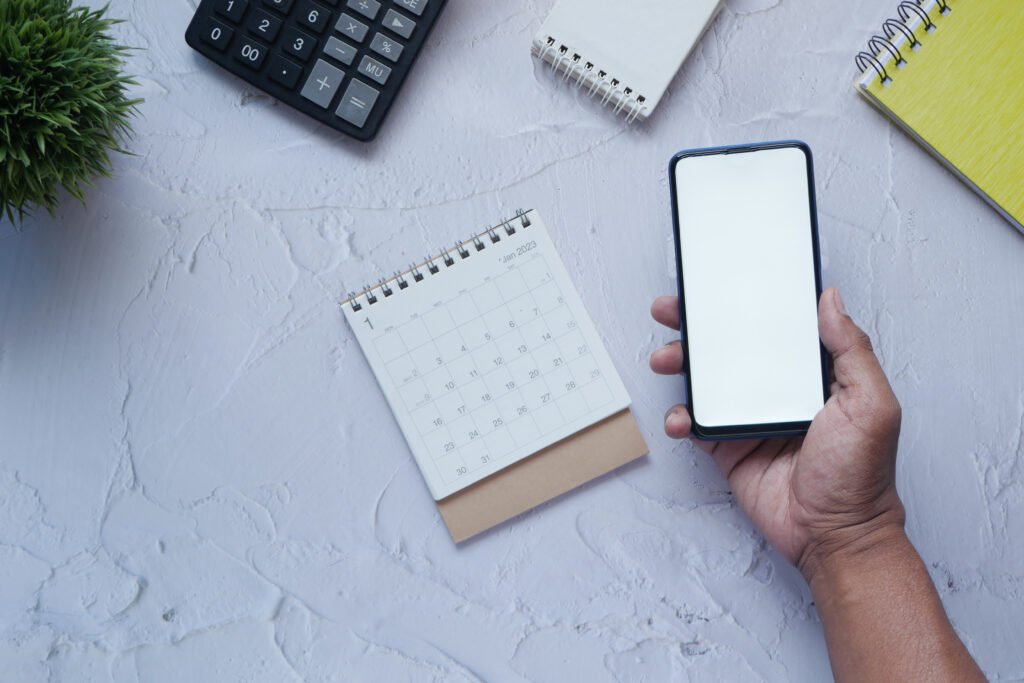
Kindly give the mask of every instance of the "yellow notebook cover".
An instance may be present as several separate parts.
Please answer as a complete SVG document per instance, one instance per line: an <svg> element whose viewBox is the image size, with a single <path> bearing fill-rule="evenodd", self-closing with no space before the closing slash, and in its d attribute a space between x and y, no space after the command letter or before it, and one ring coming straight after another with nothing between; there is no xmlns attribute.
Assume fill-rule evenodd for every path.
<svg viewBox="0 0 1024 683"><path fill-rule="evenodd" d="M893 119L981 195L1020 230L1024 231L1024 20L1024 0L927 0L899 2L896 16L884 23L882 33L869 40L869 50L857 56L857 64L864 72L855 84L859 92Z"/></svg>

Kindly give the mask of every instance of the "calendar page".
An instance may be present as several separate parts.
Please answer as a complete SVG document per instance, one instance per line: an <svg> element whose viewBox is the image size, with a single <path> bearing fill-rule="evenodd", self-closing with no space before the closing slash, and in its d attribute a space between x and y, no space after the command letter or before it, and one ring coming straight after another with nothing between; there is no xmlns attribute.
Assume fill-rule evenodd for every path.
<svg viewBox="0 0 1024 683"><path fill-rule="evenodd" d="M436 501L446 497L629 406L630 399L539 216L533 210L477 236L432 261L351 298L342 307Z"/></svg>

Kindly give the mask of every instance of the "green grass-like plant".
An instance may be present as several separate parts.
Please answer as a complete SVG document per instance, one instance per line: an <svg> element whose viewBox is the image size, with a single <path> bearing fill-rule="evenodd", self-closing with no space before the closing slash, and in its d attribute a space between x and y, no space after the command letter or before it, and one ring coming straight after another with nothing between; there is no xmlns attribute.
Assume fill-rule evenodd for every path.
<svg viewBox="0 0 1024 683"><path fill-rule="evenodd" d="M119 21L107 18L107 7L96 10L71 6L71 0L0 0L0 217L6 214L11 221L20 220L35 207L45 207L52 215L57 205L60 186L84 204L84 189L97 176L111 175L110 151L125 152L121 144L130 134L129 119L140 101L127 98L125 89L135 82L121 73L128 48L115 44L108 30Z"/></svg>

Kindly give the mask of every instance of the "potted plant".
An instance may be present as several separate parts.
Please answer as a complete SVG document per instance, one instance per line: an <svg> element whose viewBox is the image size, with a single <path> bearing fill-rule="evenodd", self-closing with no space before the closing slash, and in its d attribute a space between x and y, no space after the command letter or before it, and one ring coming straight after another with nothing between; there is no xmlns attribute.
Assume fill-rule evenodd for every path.
<svg viewBox="0 0 1024 683"><path fill-rule="evenodd" d="M125 90L135 82L122 73L127 47L116 44L109 31L117 21L106 17L107 10L73 7L70 0L0 0L0 219L5 214L13 222L19 221L34 208L42 207L52 213L58 204L60 187L84 203L84 190L95 177L111 175L110 151L125 152L122 144L130 134L129 121L139 100L129 99Z"/></svg>

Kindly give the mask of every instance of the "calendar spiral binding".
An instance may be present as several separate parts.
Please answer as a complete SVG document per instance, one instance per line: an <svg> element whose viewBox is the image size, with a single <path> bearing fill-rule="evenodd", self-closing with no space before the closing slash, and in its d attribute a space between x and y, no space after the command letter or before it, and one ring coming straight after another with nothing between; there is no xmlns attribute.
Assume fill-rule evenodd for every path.
<svg viewBox="0 0 1024 683"><path fill-rule="evenodd" d="M456 262L456 256L460 261L469 258L473 253L484 251L488 244L498 244L502 239L502 232L508 237L515 235L518 230L530 228L532 222L529 215L533 210L517 210L516 215L465 240L456 242L453 248L445 250L389 277L382 278L377 284L365 286L361 291L349 293L348 298L342 301L342 306L348 305L356 312L362 310L364 306L372 306L382 299L387 298L415 283L425 280L427 276L440 273L442 264L445 268L452 267Z"/></svg>
<svg viewBox="0 0 1024 683"><path fill-rule="evenodd" d="M550 66L555 72L561 74L563 81L574 81L578 89L586 87L591 99L598 95L601 106L612 106L615 115L625 111L627 124L648 116L647 98L588 60L570 47L550 35L545 37L542 45L538 47L536 42L533 46L533 55Z"/></svg>
<svg viewBox="0 0 1024 683"><path fill-rule="evenodd" d="M904 0L897 5L897 18L887 19L882 25L882 30L885 35L873 35L868 42L868 50L859 52L855 58L855 64L862 74L867 74L870 69L875 72L883 86L891 84L893 79L885 65L892 62L899 68L906 66L907 62L901 47L908 44L911 52L921 46L922 42L915 31L923 28L926 34L936 29L931 13L937 10L944 16L953 12L947 0Z"/></svg>

